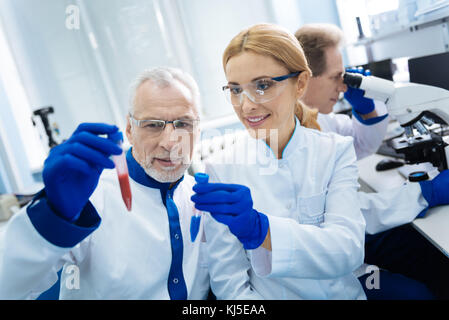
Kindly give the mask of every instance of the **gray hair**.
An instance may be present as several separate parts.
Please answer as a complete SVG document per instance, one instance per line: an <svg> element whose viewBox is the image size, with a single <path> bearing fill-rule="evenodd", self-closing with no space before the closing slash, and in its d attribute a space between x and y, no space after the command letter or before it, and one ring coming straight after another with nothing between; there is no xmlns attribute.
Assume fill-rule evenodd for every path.
<svg viewBox="0 0 449 320"><path fill-rule="evenodd" d="M144 70L134 81L130 87L129 113L133 114L136 95L138 89L144 82L148 81L152 81L157 86L162 88L173 85L175 81L178 81L186 87L191 91L196 109L195 111L199 114L200 104L200 95L198 86L196 82L193 77L189 74L177 68L169 67L155 67L157 68L148 69Z"/></svg>

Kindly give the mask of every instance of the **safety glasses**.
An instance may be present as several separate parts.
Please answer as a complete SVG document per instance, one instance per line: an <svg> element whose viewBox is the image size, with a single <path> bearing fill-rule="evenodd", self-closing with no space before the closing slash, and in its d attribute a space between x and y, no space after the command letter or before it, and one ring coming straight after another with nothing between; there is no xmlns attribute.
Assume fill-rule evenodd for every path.
<svg viewBox="0 0 449 320"><path fill-rule="evenodd" d="M130 113L129 116L132 123L143 130L147 134L150 136L155 137L159 136L164 130L167 124L173 124L175 130L184 130L189 133L193 132L196 125L199 121L198 119L179 119L171 121L166 120L152 119L139 120L134 118Z"/></svg>
<svg viewBox="0 0 449 320"><path fill-rule="evenodd" d="M244 93L253 103L265 103L274 99L280 95L285 87L286 83L284 80L298 76L301 72L302 71L296 72L277 77L258 79L246 84L229 84L221 88L225 94L227 100L234 106L238 107L242 105L244 100L243 95Z"/></svg>

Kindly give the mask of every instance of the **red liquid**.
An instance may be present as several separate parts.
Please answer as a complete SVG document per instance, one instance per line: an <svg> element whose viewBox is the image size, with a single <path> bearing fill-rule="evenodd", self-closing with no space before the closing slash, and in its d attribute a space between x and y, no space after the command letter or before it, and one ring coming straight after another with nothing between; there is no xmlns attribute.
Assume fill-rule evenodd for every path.
<svg viewBox="0 0 449 320"><path fill-rule="evenodd" d="M122 197L125 204L129 212L130 210L131 212L132 198L131 191L128 174L120 174L118 177L120 185Z"/></svg>

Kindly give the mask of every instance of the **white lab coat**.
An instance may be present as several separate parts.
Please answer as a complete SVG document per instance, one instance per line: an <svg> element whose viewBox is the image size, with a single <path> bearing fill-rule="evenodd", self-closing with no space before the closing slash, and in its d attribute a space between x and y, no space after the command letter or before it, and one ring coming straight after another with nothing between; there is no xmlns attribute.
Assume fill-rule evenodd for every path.
<svg viewBox="0 0 449 320"><path fill-rule="evenodd" d="M122 199L115 170L105 170L101 176L98 186L90 199L102 220L99 227L77 245L71 248L59 247L49 242L40 235L31 222L24 208L10 220L0 240L0 299L33 299L53 285L57 279L57 271L63 266L60 295L60 299L170 299L167 284L172 257L167 213L161 199L160 190L147 187L130 179L133 197L132 212L127 211ZM173 197L178 209L182 235L172 235L179 241L183 241L183 257L182 266L189 299L203 299L207 297L209 286L208 264L210 272L212 289L217 297L229 299L237 298L248 299L260 297L249 288L248 276L249 262L236 256L242 245L218 241L221 235L230 235L228 228L211 219L201 223L198 237L193 244L190 239L190 220L193 210L193 204L190 199L194 182L192 177L186 175L175 191ZM205 222L206 223L205 238L211 237L209 242L201 241ZM73 275L79 269L79 288Z"/></svg>
<svg viewBox="0 0 449 320"><path fill-rule="evenodd" d="M380 146L385 136L389 120L389 116L376 124L368 125L363 124L353 116L352 119L348 116L343 114L337 114L333 113L325 114L318 113L318 117L317 120L323 132L334 132L344 136L349 136L353 137L355 150L358 160L359 160L376 152ZM378 101L375 101L376 110L378 111L378 115L382 115L386 113L386 108L384 104Z"/></svg>
<svg viewBox="0 0 449 320"><path fill-rule="evenodd" d="M416 182L407 182L400 187L376 193L372 193L358 192L358 195L362 213L366 221L366 233L370 234L374 234L391 229L398 226L412 222L420 212L429 206L422 194L420 185Z"/></svg>
<svg viewBox="0 0 449 320"><path fill-rule="evenodd" d="M419 184L407 182L399 188L373 193L358 192L359 199L362 213L366 221L366 233L373 234L394 228L398 226L412 222L421 211L427 208L428 204L422 195ZM354 139L354 146L359 160L376 152L382 142L385 135L389 119L388 117L381 121L373 125L365 125L361 123L354 117L351 118L346 115L330 113L331 114L319 114L317 119L322 132L334 132L344 136L352 136ZM376 109L380 115L384 113L385 105L375 100Z"/></svg>
<svg viewBox="0 0 449 320"><path fill-rule="evenodd" d="M210 181L245 185L250 188L255 210L268 215L271 236L272 252L261 247L246 251L253 267L250 274L252 286L266 299L364 299L365 295L359 282L352 272L362 264L364 255L364 237L365 223L359 208L356 191L358 186L356 160L352 139L334 134L328 134L302 127L296 122L296 128L283 153L282 159L276 159L263 141L246 137L235 144L232 149L210 158L205 171L210 174Z"/></svg>

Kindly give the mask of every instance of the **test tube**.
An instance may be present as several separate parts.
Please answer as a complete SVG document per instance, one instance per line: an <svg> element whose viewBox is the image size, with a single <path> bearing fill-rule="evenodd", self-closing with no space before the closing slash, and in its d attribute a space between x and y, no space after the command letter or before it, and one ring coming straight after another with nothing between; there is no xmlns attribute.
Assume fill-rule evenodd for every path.
<svg viewBox="0 0 449 320"><path fill-rule="evenodd" d="M200 211L195 209L194 211L194 215L191 217L190 232L191 237L191 241L194 242L196 238L199 231L200 224L201 220L201 213ZM197 183L208 183L209 176L207 174L203 173L196 173L195 175L195 179Z"/></svg>
<svg viewBox="0 0 449 320"><path fill-rule="evenodd" d="M115 165L121 190L122 198L128 211L131 211L132 205L132 197L129 179L128 169L125 154L123 151L120 155L113 155L112 160ZM119 131L109 135L109 139L116 143L121 147L123 142L123 133Z"/></svg>

